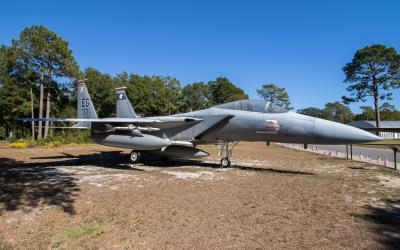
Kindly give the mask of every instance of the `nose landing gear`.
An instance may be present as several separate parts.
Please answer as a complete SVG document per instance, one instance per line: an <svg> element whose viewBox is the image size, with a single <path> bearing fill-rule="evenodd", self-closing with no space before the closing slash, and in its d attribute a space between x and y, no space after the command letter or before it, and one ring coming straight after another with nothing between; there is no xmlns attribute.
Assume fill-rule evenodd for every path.
<svg viewBox="0 0 400 250"><path fill-rule="evenodd" d="M220 146L220 148L219 155L224 157L220 160L221 168L226 168L231 167L231 163L230 158L231 158L234 147L238 144L238 141L233 142L232 146L229 149L229 141L227 142L223 142Z"/></svg>
<svg viewBox="0 0 400 250"><path fill-rule="evenodd" d="M220 162L221 166L221 168L229 168L231 166L231 162L229 158L227 157L223 157L225 158L222 158Z"/></svg>

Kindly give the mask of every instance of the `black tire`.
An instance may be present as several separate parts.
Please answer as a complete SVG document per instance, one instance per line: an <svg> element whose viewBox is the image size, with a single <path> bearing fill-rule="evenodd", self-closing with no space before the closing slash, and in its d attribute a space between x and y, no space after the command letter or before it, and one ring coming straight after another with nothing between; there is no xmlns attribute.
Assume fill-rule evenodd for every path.
<svg viewBox="0 0 400 250"><path fill-rule="evenodd" d="M141 157L141 153L133 150L131 153L130 158L131 163L137 163L139 162Z"/></svg>
<svg viewBox="0 0 400 250"><path fill-rule="evenodd" d="M220 164L221 162L221 167L224 168L229 168L231 165L231 160L230 162L229 158L225 157L226 158L222 158Z"/></svg>

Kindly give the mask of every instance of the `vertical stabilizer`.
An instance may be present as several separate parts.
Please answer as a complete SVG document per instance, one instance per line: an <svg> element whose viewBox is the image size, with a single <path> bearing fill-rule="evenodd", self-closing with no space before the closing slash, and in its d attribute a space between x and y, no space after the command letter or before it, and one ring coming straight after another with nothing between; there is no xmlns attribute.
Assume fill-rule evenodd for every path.
<svg viewBox="0 0 400 250"><path fill-rule="evenodd" d="M97 119L98 117L90 97L86 86L84 82L83 81L78 83L77 88L77 118L86 118ZM79 123L74 126L82 127L85 127L90 128L90 122L79 122Z"/></svg>
<svg viewBox="0 0 400 250"><path fill-rule="evenodd" d="M116 94L116 117L121 118L136 118L137 116L134 110L131 105L130 101L128 99L125 91L126 87L115 88Z"/></svg>

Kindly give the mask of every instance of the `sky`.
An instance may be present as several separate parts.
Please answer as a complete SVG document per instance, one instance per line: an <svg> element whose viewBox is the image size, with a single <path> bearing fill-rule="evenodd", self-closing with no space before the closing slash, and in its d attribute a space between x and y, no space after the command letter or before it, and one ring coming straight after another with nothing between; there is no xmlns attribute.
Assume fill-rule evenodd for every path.
<svg viewBox="0 0 400 250"><path fill-rule="evenodd" d="M0 17L0 44L9 44L26 27L40 24L55 32L68 42L73 54L81 68L91 67L112 75L125 71L142 75L167 75L176 77L183 85L200 81L207 82L221 76L227 77L236 85L245 90L250 98L257 98L256 89L267 83L273 83L287 90L295 110L311 106L323 107L326 102L340 101L342 96L347 94L342 68L346 63L350 62L356 50L375 43L380 43L400 51L400 1L372 1L368 0L350 1L272 1L196 0L134 1L21 1L2 2L2 13ZM361 105L372 105L372 99L367 102L351 104L353 111L358 112ZM400 90L395 90L393 104L400 109Z"/></svg>

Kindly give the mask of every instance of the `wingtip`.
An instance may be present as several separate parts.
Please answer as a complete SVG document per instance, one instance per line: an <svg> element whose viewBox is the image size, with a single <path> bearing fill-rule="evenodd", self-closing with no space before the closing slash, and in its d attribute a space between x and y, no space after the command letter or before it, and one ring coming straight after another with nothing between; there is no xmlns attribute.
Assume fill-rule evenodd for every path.
<svg viewBox="0 0 400 250"><path fill-rule="evenodd" d="M77 86L81 86L86 84L84 83L89 79L86 78L84 79L78 80L76 83Z"/></svg>
<svg viewBox="0 0 400 250"><path fill-rule="evenodd" d="M121 86L123 87L119 87L115 88L115 91L124 90L128 89L127 88L126 86Z"/></svg>

